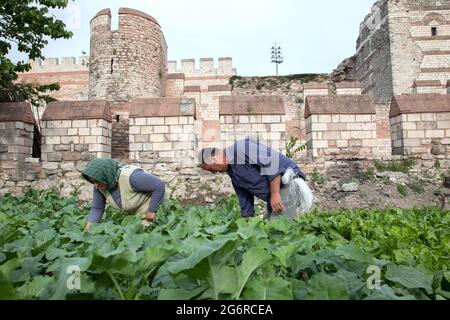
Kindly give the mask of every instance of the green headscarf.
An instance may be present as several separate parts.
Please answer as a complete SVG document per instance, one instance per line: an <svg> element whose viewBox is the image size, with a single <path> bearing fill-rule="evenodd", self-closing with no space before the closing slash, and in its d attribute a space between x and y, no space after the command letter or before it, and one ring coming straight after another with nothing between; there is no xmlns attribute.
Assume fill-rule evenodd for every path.
<svg viewBox="0 0 450 320"><path fill-rule="evenodd" d="M82 173L82 177L88 181L92 182L92 180L106 184L108 186L108 190L112 190L116 184L118 180L120 175L121 169L124 165L112 159L106 158L99 158L93 160L88 163L86 167Z"/></svg>

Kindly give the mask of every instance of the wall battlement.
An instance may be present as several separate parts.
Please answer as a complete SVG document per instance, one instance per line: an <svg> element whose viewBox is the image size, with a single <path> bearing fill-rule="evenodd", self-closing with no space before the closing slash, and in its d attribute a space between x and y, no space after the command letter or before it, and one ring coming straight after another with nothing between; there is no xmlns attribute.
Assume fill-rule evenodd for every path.
<svg viewBox="0 0 450 320"><path fill-rule="evenodd" d="M44 60L30 60L29 62L32 67L31 73L59 72L82 71L89 72L88 63L89 57L86 56L82 56L77 59L76 57L48 58Z"/></svg>
<svg viewBox="0 0 450 320"><path fill-rule="evenodd" d="M194 59L182 59L180 65L178 65L178 62L174 60L168 61L168 73L184 73L188 77L194 77L217 76L232 76L237 74L236 70L237 69L233 68L232 58L226 57L220 57L216 63L213 58L200 58L198 62Z"/></svg>

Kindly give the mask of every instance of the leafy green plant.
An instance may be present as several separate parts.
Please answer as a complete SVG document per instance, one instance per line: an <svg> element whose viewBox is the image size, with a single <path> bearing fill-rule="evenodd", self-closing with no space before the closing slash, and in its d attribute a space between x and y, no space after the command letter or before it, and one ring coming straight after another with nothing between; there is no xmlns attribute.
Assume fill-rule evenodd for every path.
<svg viewBox="0 0 450 320"><path fill-rule="evenodd" d="M375 173L373 168L368 168L368 169L363 171L361 174L361 180L364 181L371 181L375 180Z"/></svg>
<svg viewBox="0 0 450 320"><path fill-rule="evenodd" d="M397 190L403 197L407 197L408 195L407 187L404 185L402 184L400 184L397 186Z"/></svg>
<svg viewBox="0 0 450 320"><path fill-rule="evenodd" d="M435 160L434 166L432 166L436 169L441 169L441 165L439 160Z"/></svg>
<svg viewBox="0 0 450 320"><path fill-rule="evenodd" d="M76 196L62 198L52 192L30 190L19 198L8 195L0 198L0 299L181 299L244 299L248 300L331 299L450 299L450 235L449 230L450 212L434 208L402 210L398 209L325 212L315 210L312 214L292 220L285 217L269 220L257 218L241 219L237 197L223 198L212 208L191 206L183 208L176 200L167 200L158 212L158 218L152 227L145 228L138 217L107 208L105 220L88 231L82 231L89 208L79 206ZM383 276L381 290L372 290L367 287L368 267L379 267ZM76 265L81 273L79 291L67 288L69 276L67 269Z"/></svg>
<svg viewBox="0 0 450 320"><path fill-rule="evenodd" d="M61 87L57 83L42 85L25 84L18 82L18 74L24 72L31 71L31 64L24 61L14 62L10 60L9 55L13 43L17 44L17 50L24 55L30 60L43 59L42 50L48 43L48 39L67 39L73 36L72 32L68 31L64 23L60 20L56 19L54 14L49 13L50 10L63 9L67 6L68 0L60 0L44 1L40 0L32 1L27 1L3 1L0 7L0 16L2 17L0 25L0 71L0 101L30 101L34 106L38 107L42 101L49 102L55 100L47 94L52 91L57 91Z"/></svg>
<svg viewBox="0 0 450 320"><path fill-rule="evenodd" d="M315 169L310 173L309 178L309 179L312 184L316 184L320 186L322 186L324 185L326 181L326 177L320 174L317 170L318 169Z"/></svg>
<svg viewBox="0 0 450 320"><path fill-rule="evenodd" d="M398 172L409 173L412 167L416 164L416 160L413 159L408 157L403 158L405 159L384 162L379 160L374 160L374 164L378 172L386 172L384 171Z"/></svg>
<svg viewBox="0 0 450 320"><path fill-rule="evenodd" d="M286 144L286 155L288 158L292 158L298 153L305 150L306 148L306 144L301 144L299 139L300 138L291 136L289 141Z"/></svg>
<svg viewBox="0 0 450 320"><path fill-rule="evenodd" d="M407 185L410 189L419 194L421 194L425 192L425 186L424 188L425 183L426 182L422 180L417 178L413 180L408 182Z"/></svg>

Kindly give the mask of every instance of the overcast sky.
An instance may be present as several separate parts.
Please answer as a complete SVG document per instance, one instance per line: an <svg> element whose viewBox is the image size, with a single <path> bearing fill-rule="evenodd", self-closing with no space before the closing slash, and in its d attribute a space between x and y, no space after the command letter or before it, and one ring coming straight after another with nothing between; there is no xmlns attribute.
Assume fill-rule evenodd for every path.
<svg viewBox="0 0 450 320"><path fill-rule="evenodd" d="M275 42L282 47L285 61L280 67L280 74L313 73L326 73L331 71L344 59L354 54L360 23L369 12L375 0L94 0L75 0L63 11L56 15L65 22L74 34L73 39L53 41L44 49L44 56L51 57L80 56L82 51L89 52L89 21L99 10L111 7L113 18L113 29L117 28L118 19L117 14L119 7L128 7L143 11L153 16L161 24L169 49L169 60L180 60L186 58L212 57L216 59L220 57L231 57L239 75L248 76L259 76L275 74L275 65L270 63L270 48Z"/></svg>

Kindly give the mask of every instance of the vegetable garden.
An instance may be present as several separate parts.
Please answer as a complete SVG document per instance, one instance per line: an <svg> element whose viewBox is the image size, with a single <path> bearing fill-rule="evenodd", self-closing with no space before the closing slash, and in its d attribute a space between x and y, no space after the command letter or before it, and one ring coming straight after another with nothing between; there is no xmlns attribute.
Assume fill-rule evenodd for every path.
<svg viewBox="0 0 450 320"><path fill-rule="evenodd" d="M241 218L236 198L224 199L211 208L191 206L184 208L175 200L168 200L158 212L158 221L146 228L135 216L127 216L109 208L102 223L85 232L83 228L89 209L78 205L78 197L61 198L53 192L29 190L23 196L15 197L7 195L0 198L0 299L249 299L253 300L300 299L423 299L441 300L450 299L450 213L433 208L421 209L376 211L315 212L293 221L283 217L271 221L257 217L248 220ZM74 289L67 285L73 265L79 269L79 288ZM374 280L379 269L379 284Z"/></svg>

